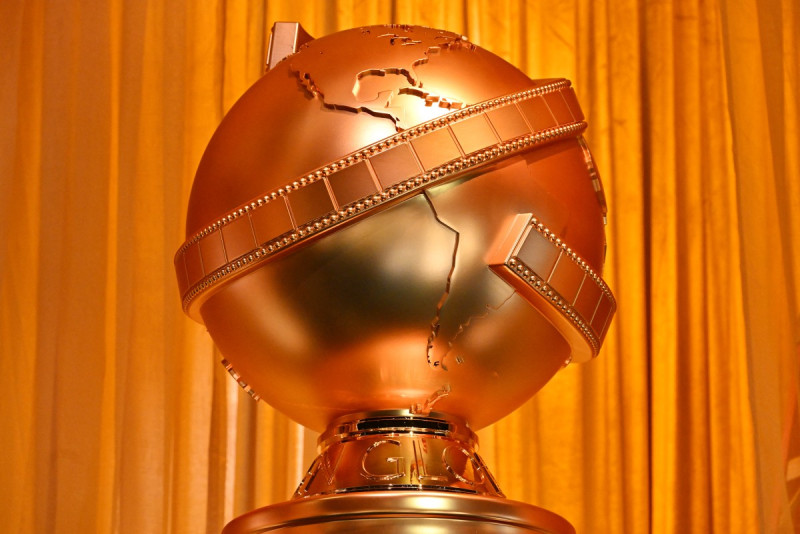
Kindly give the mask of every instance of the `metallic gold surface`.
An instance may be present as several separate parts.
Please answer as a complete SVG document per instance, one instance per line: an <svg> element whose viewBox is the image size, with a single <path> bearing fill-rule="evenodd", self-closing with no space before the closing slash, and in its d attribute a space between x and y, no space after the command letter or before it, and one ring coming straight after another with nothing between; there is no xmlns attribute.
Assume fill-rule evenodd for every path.
<svg viewBox="0 0 800 534"><path fill-rule="evenodd" d="M313 39L302 27L299 23L293 22L276 22L271 29L271 36L267 56L267 70L272 69L276 64L297 51L301 45Z"/></svg>
<svg viewBox="0 0 800 534"><path fill-rule="evenodd" d="M389 532L395 534L575 534L574 530L569 523L559 516L541 508L519 502L476 495L460 495L429 491L408 492L377 491L360 493L315 497L287 502L255 510L232 521L223 530L223 534L251 534L267 532L294 534Z"/></svg>
<svg viewBox="0 0 800 534"><path fill-rule="evenodd" d="M565 364L597 355L616 305L601 276L605 252L604 226L607 209L601 183L582 133L587 128L574 92L566 79L532 81L514 67L456 34L419 27L379 26L349 30L314 40L293 23L276 24L268 60L272 69L235 104L213 137L197 171L189 206L186 240L174 259L185 312L205 324L226 359L226 368L245 390L322 434L319 455L290 503L262 509L234 521L224 532L308 531L357 532L393 525L393 532L572 532L567 522L548 512L506 500L478 453L474 430L492 423L525 402Z"/></svg>
<svg viewBox="0 0 800 534"><path fill-rule="evenodd" d="M408 412L397 411L352 416L334 421L320 439L320 454L314 462L295 493L294 499L329 494L374 490L432 490L502 497L499 487L477 452L477 438L464 422L445 414L433 413L428 416L415 415Z"/></svg>
<svg viewBox="0 0 800 534"><path fill-rule="evenodd" d="M585 123L563 116L563 123L543 122L542 130L527 126L542 122L531 112L541 106L530 107L531 99L543 100L549 92L557 91L568 101L571 90L567 81L557 80L538 87L475 105L383 140L322 167L232 210L188 239L176 255L176 269L185 308L194 318L205 291L226 277L240 274L283 250L359 218L369 212L389 205L475 167L480 167L509 155L573 135L585 129ZM605 216L605 204L599 179L594 171L588 146L579 138L598 198ZM580 116L579 110L574 103L575 113Z"/></svg>

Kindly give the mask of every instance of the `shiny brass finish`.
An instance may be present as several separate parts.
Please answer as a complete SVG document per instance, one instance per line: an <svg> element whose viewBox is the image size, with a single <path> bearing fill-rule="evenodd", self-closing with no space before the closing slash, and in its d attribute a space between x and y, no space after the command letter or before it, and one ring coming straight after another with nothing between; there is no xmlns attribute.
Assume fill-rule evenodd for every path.
<svg viewBox="0 0 800 534"><path fill-rule="evenodd" d="M431 490L502 497L499 487L477 452L477 438L464 422L443 414L435 413L425 416L399 411L350 416L334 421L320 439L320 454L314 462L295 493L294 499L327 494L375 490Z"/></svg>
<svg viewBox="0 0 800 534"><path fill-rule="evenodd" d="M364 216L367 212L385 207L469 170L522 151L582 132L587 125L580 120L532 131L527 127L509 131L507 138L492 131L504 132L505 121L534 123L535 117L525 119L518 104L554 91L565 93L572 90L564 79L540 87L476 105L408 132L394 136L345 157L339 163L333 162L261 196L231 211L187 240L176 255L176 266L185 309L195 318L203 293L225 277L237 276L286 249ZM580 143L590 158L585 142L579 137ZM602 198L601 207L605 215L605 204ZM586 161L591 173L592 169L590 159ZM593 186L601 183L595 176Z"/></svg>
<svg viewBox="0 0 800 534"><path fill-rule="evenodd" d="M290 22L277 22L272 26L271 35L267 56L267 70L272 69L276 64L297 51L300 46L314 39L301 27L300 23Z"/></svg>
<svg viewBox="0 0 800 534"><path fill-rule="evenodd" d="M223 534L251 534L273 532L284 534L345 534L362 533L426 534L575 534L575 529L561 517L546 510L519 502L476 495L466 495L429 491L407 492L376 491L360 493L324 496L286 502L252 511L233 520L223 530Z"/></svg>
<svg viewBox="0 0 800 534"><path fill-rule="evenodd" d="M323 431L319 454L290 504L271 506L234 521L225 532L307 531L356 532L393 525L393 532L572 532L567 523L543 510L506 500L478 454L473 430L492 423L525 402L567 362L587 360L598 353L615 310L614 298L601 277L605 251L604 227L607 209L600 179L582 134L587 124L568 80L533 80L506 62L453 33L412 26L377 26L348 30L313 40L295 23L280 23L274 27L267 72L232 108L213 137L198 168L188 209L186 239L174 259L184 311L205 325L226 359L226 368L245 390L314 430Z"/></svg>
<svg viewBox="0 0 800 534"><path fill-rule="evenodd" d="M487 257L487 262L495 272L535 305L541 299L554 305L540 307L541 311L568 336L572 350L572 358L582 362L598 351L604 337L616 304L613 296L603 280L573 251L551 231L530 214L520 214L512 221L508 232ZM571 322L578 329L572 333L567 322Z"/></svg>

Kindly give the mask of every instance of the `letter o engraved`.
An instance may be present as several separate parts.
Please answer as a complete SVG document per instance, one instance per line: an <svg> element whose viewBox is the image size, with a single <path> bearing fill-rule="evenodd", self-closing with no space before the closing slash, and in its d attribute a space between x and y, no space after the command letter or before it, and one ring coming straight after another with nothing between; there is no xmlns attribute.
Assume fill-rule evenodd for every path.
<svg viewBox="0 0 800 534"><path fill-rule="evenodd" d="M458 445L450 445L443 450L442 455L442 462L449 473L459 481L470 486L475 486L476 483L482 483L484 480L484 474L479 461L469 451ZM455 451L463 455L467 461L472 464L472 471L479 480L470 480L461 475L452 465L452 462L448 458L448 451L452 450Z"/></svg>
<svg viewBox="0 0 800 534"><path fill-rule="evenodd" d="M361 474L369 480L378 481L388 481L397 479L405 476L405 463L403 457L386 457L385 462L391 464L395 464L395 468L393 473L385 473L381 474L372 472L368 469L366 464L370 456L376 449L382 445L393 445L400 447L400 442L393 440L380 440L370 445L363 454L361 464Z"/></svg>

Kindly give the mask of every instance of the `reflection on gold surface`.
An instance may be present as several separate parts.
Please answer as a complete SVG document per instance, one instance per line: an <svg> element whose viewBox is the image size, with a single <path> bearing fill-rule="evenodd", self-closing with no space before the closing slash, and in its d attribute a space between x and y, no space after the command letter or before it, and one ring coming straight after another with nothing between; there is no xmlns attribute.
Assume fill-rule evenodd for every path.
<svg viewBox="0 0 800 534"><path fill-rule="evenodd" d="M497 421L533 395L569 360L583 361L596 355L616 303L602 280L605 204L598 195L599 180L580 133L587 128L568 80L532 81L510 65L455 34L418 27L388 26L350 30L306 42L273 67L232 109L212 138L195 179L187 223L187 240L174 257L186 312L203 322L228 362L226 366L244 388L305 425L322 432L319 454L289 504L259 510L230 523L225 532L311 531L318 522L331 532L373 531L390 520L396 532L425 532L445 527L450 532L572 532L566 521L527 505L506 500L479 454L474 430Z"/></svg>

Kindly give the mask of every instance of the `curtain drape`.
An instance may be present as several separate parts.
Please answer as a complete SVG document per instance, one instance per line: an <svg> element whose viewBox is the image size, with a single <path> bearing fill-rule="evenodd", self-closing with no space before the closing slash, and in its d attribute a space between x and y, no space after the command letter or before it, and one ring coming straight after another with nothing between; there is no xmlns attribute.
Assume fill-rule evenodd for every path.
<svg viewBox="0 0 800 534"><path fill-rule="evenodd" d="M607 278L617 297L619 310L601 355L591 363L568 366L522 409L480 433L482 452L507 495L565 515L581 533L789 533L800 527L800 369L800 7L795 0L605 0L405 1L182 0L12 1L0 2L0 488L0 524L7 533L215 533L235 515L288 497L314 455L315 437L268 406L255 404L226 374L206 332L181 314L171 260L183 237L183 217L195 169L206 143L226 110L262 72L269 30L275 20L299 21L314 37L357 25L400 21L458 31L513 63L533 78L566 77L573 81L590 125L587 136L605 184L609 206Z"/></svg>

